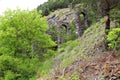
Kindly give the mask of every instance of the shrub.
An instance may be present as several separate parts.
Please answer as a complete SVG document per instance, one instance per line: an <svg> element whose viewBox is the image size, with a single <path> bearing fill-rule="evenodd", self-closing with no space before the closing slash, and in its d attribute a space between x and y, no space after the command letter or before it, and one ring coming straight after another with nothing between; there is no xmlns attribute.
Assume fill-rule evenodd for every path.
<svg viewBox="0 0 120 80"><path fill-rule="evenodd" d="M26 59L26 61L24 58L24 60L16 58L9 56L4 55L0 56L0 80L2 79L3 80L28 80L33 77L35 76L38 66L38 64L34 63L38 60L35 61L35 58L34 60L30 60Z"/></svg>
<svg viewBox="0 0 120 80"><path fill-rule="evenodd" d="M116 49L120 48L120 28L115 28L113 29L108 33L107 38L108 45L110 49Z"/></svg>
<svg viewBox="0 0 120 80"><path fill-rule="evenodd" d="M27 10L23 10L18 9L14 10L8 10L3 14L5 15L0 16L1 23L0 24L0 50L1 54L8 54L14 56L18 55L16 54L22 54L20 53L27 54L31 57L41 53L42 54L38 56L43 56L44 50L45 50L56 45L51 39L51 36L47 34L46 33L46 32L49 28L47 24L46 18L45 17L41 17L41 14L35 10L31 11ZM31 55L32 54L34 55Z"/></svg>

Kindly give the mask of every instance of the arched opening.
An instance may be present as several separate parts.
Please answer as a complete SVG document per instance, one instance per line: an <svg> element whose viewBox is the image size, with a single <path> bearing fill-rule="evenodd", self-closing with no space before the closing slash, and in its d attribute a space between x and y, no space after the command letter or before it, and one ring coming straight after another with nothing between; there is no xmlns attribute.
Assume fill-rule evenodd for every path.
<svg viewBox="0 0 120 80"><path fill-rule="evenodd" d="M83 25L84 29L84 30L88 28L89 25L88 20L88 15L86 11L84 11L86 10L82 11L80 15L82 15L80 17L82 21L81 21Z"/></svg>
<svg viewBox="0 0 120 80"><path fill-rule="evenodd" d="M81 12L80 16L81 20L84 20L85 16L85 13L83 12Z"/></svg>
<svg viewBox="0 0 120 80"><path fill-rule="evenodd" d="M84 23L85 18L85 14L86 13L82 12L80 14L81 26L81 28L85 28L84 27L85 21Z"/></svg>
<svg viewBox="0 0 120 80"><path fill-rule="evenodd" d="M69 29L67 24L62 24L61 27L60 35L61 37L61 43L67 42L68 41Z"/></svg>
<svg viewBox="0 0 120 80"><path fill-rule="evenodd" d="M81 12L75 12L75 16L76 14L74 22L76 26L76 36L79 37L83 35L81 34L83 34L85 29L87 29L89 24L88 23L88 15L86 10L82 10Z"/></svg>

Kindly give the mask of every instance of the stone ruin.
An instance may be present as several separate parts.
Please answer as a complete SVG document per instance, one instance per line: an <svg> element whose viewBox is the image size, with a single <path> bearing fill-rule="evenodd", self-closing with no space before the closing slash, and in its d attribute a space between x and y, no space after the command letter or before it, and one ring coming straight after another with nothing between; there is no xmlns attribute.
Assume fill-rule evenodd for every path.
<svg viewBox="0 0 120 80"><path fill-rule="evenodd" d="M54 25L55 26L57 27L57 32L58 32L57 36L57 40L58 46L59 48L59 44L64 43L62 42L62 38L60 34L60 33L62 29L62 27L65 27L66 31L66 35L69 35L70 31L71 28L69 24L70 22L74 22L76 29L76 36L78 37L82 36L83 33L85 29L87 29L89 26L88 14L86 10L77 11L69 9L70 8L64 8L66 9L61 9L52 13L48 16L47 15L47 20L50 27L51 29ZM84 18L82 21L80 15L82 14ZM84 25L81 24L84 23Z"/></svg>

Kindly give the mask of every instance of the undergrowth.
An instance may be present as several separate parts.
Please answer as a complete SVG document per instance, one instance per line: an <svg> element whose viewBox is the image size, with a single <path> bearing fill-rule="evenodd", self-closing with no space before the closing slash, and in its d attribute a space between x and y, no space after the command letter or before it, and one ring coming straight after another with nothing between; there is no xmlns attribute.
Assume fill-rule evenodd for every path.
<svg viewBox="0 0 120 80"><path fill-rule="evenodd" d="M94 48L97 46L103 42L105 37L105 30L103 26L105 25L103 25L104 23L103 19L102 21L95 24L94 24L90 27L84 32L83 36L75 40L66 42L66 43L60 45L61 47L58 51L58 55L57 55L53 58L49 60L45 63L44 62L43 68L39 69L42 70L45 75L47 71L48 72L49 72L53 71L52 74L53 72L54 74L54 70L63 69L71 64L75 61L80 60L78 59L87 60L93 55L96 53L97 55L98 50ZM77 76L73 74L72 76L71 74L72 78L75 78L77 80L76 78ZM52 69L52 65L53 67L55 63L56 64L57 61L57 66L54 67L54 69ZM47 70L46 68L47 66Z"/></svg>

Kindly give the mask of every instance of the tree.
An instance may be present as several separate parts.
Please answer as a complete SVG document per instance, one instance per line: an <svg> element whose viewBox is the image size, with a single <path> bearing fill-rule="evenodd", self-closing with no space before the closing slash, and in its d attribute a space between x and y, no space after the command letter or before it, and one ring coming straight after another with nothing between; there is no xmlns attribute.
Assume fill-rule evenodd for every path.
<svg viewBox="0 0 120 80"><path fill-rule="evenodd" d="M36 80L36 78L34 78L38 69L38 67L41 67L37 64L39 63L37 59L36 61L35 59L30 61L30 63L28 59L15 58L11 56L5 55L1 55L0 58L0 80Z"/></svg>
<svg viewBox="0 0 120 80"><path fill-rule="evenodd" d="M46 34L46 32L49 28L48 27L47 22L45 17L41 17L41 14L39 13L35 10L31 11L27 10L22 10L18 9L16 10L9 10L5 11L4 15L2 16L0 16L1 23L0 24L0 48L1 54L7 54L15 56L18 54L26 54L29 56L27 57L32 57L36 55L37 54L41 54L41 55L45 52L40 53L40 51L44 51L44 49L47 49L53 46L55 46L55 43L51 40L50 36Z"/></svg>
<svg viewBox="0 0 120 80"><path fill-rule="evenodd" d="M74 0L48 0L48 1L38 6L37 8L38 12L40 10L42 10L42 15L45 16L49 15L49 13L58 9L65 8L69 7L67 6ZM80 2L78 1L80 0L76 0L76 3ZM50 11L46 13L45 12L45 11L48 10ZM46 10L45 10L45 9L46 9Z"/></svg>
<svg viewBox="0 0 120 80"><path fill-rule="evenodd" d="M81 3L84 3L84 5L86 8L87 9L93 8L91 9L95 12L96 12L97 15L98 13L98 19L101 20L99 19L105 16L106 18L106 22L105 29L110 29L110 11L114 8L119 7L120 3L120 0L81 0ZM107 30L106 33L107 34L108 34Z"/></svg>
<svg viewBox="0 0 120 80"><path fill-rule="evenodd" d="M95 5L91 7L94 9L97 8L97 13L98 11L99 18L101 18L105 16L106 16L106 24L105 28L108 29L110 29L110 16L111 18L110 14L111 10L116 8L120 7L120 0L92 0L92 3L90 3Z"/></svg>

